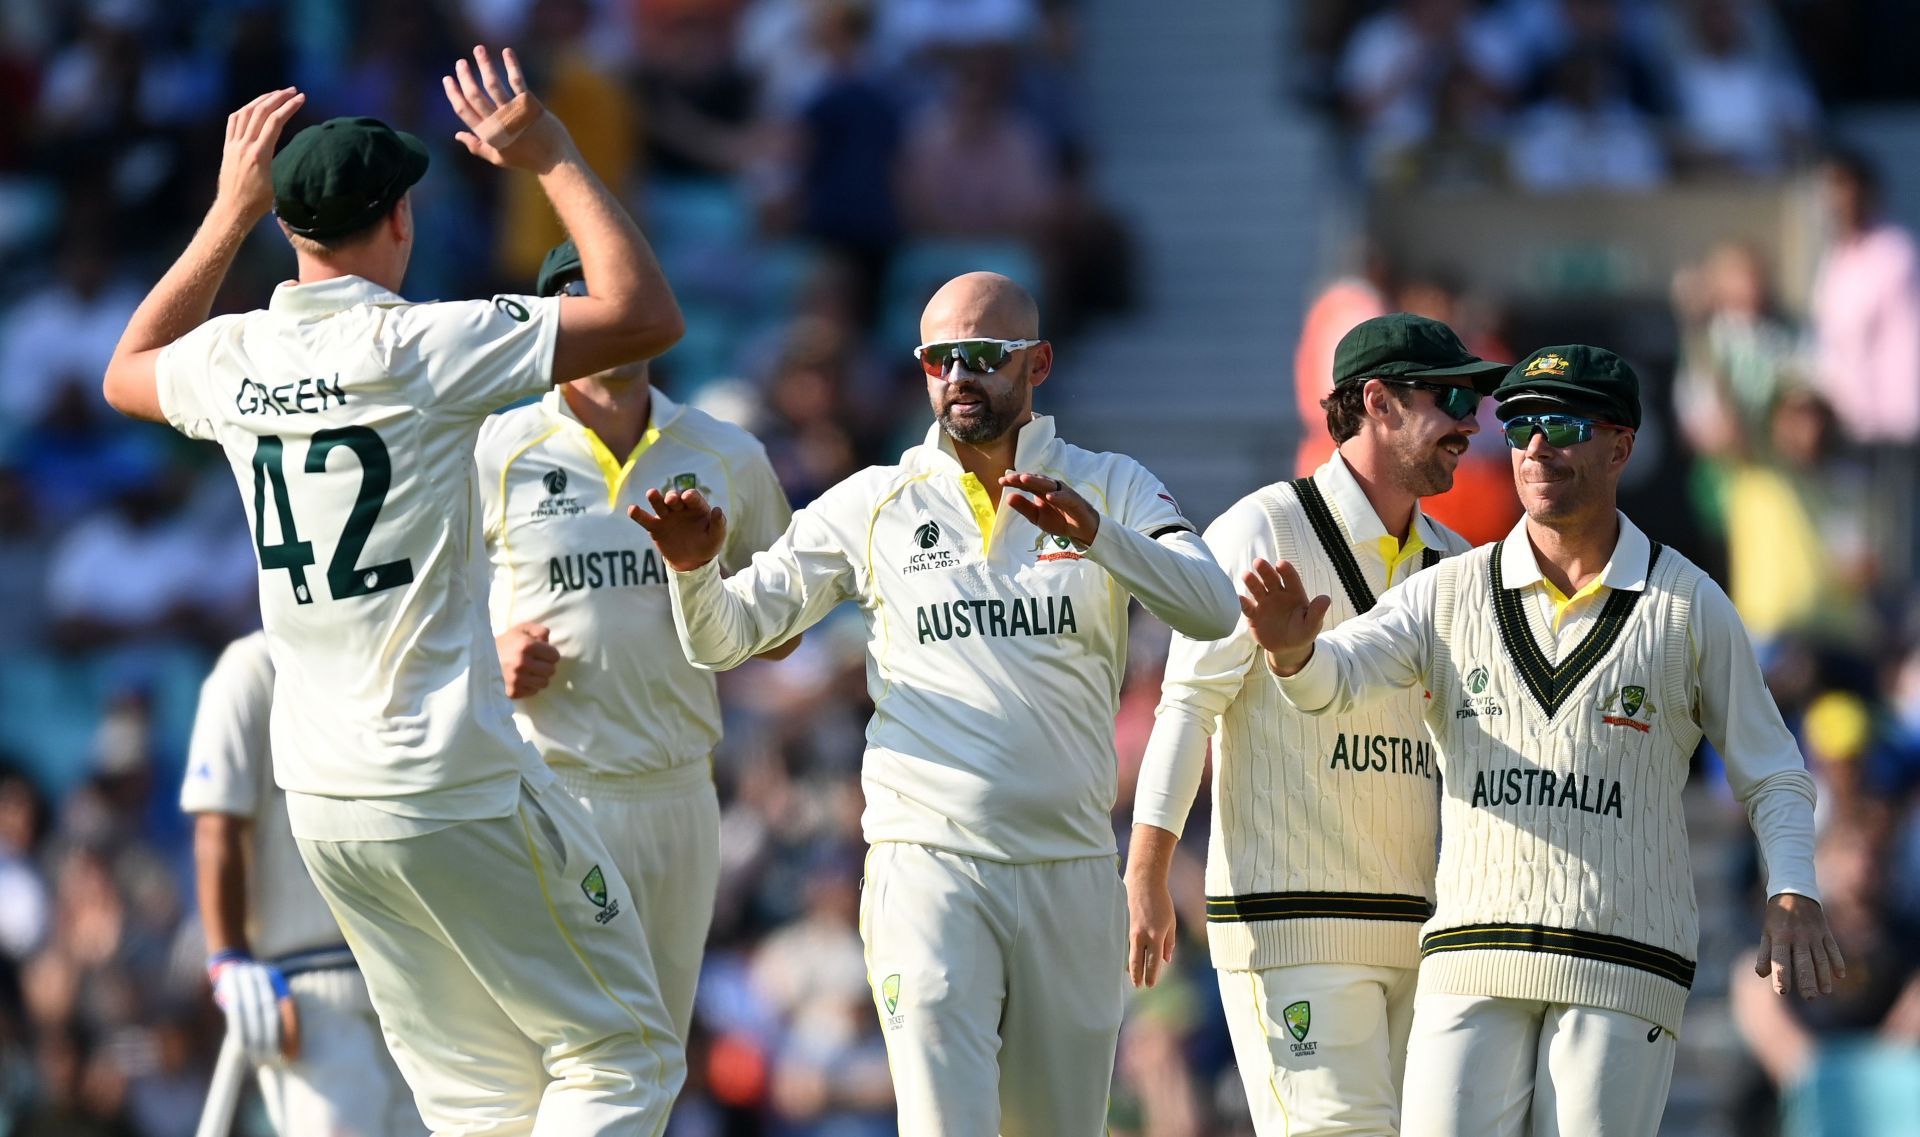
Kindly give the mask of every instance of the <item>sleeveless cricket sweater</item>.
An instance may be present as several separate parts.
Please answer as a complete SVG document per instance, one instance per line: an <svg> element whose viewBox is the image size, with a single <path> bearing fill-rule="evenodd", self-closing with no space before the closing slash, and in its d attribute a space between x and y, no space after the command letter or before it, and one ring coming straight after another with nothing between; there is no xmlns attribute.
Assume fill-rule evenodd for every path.
<svg viewBox="0 0 1920 1137"><path fill-rule="evenodd" d="M1618 1010L1676 1032L1694 974L1698 929L1681 793L1700 732L1692 712L1688 618L1700 569L1655 543L1643 591L1613 590L1585 638L1554 661L1528 626L1525 591L1502 586L1499 542L1445 563L1438 571L1429 721L1446 772L1436 913L1423 931L1420 991L1569 1003Z"/></svg>
<svg viewBox="0 0 1920 1137"><path fill-rule="evenodd" d="M1218 968L1255 969L1329 961L1410 968L1418 966L1419 928L1432 912L1438 798L1436 757L1423 720L1425 696L1419 688L1395 692L1360 713L1317 717L1301 713L1286 701L1265 662L1255 660L1214 735L1213 810L1206 867L1208 934L1212 962ZM1277 555L1296 565L1309 595L1329 595L1328 628L1370 609L1386 583L1382 566L1370 559L1364 571L1352 552L1351 538L1311 478L1266 487L1256 494L1266 513ZM1422 564L1437 564L1442 551L1428 548ZM1463 550L1466 541L1441 528L1444 537Z"/></svg>

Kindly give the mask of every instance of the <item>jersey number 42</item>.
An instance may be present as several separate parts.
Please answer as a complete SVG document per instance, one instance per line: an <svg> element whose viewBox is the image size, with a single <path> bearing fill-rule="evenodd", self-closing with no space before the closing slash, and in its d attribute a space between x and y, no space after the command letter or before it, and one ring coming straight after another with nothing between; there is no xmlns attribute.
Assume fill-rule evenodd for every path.
<svg viewBox="0 0 1920 1137"><path fill-rule="evenodd" d="M391 464L386 446L377 433L365 426L349 426L315 432L303 467L307 473L325 472L329 455L336 447L347 447L358 459L362 473L359 490L326 571L330 596L337 600L374 593L413 582L413 568L408 558L362 568L356 564L384 504L391 484ZM306 605L314 600L304 570L315 562L312 543L299 538L283 470L283 442L277 435L260 435L253 461L255 542L262 571L287 569L297 603ZM281 541L275 545L266 545L266 495L270 481Z"/></svg>

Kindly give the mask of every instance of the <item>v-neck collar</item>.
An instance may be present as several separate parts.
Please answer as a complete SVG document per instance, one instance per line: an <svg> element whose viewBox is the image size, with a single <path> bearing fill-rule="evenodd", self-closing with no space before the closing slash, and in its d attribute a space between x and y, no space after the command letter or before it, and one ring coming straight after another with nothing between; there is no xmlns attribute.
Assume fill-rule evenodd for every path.
<svg viewBox="0 0 1920 1137"><path fill-rule="evenodd" d="M570 425L601 473L607 491L609 507L617 510L620 495L637 462L656 442L683 410L656 387L650 391L649 418L647 427L633 450L623 460L617 457L597 434L580 419L566 399L561 386L555 386L542 399L550 416Z"/></svg>
<svg viewBox="0 0 1920 1137"><path fill-rule="evenodd" d="M1636 578L1636 587L1613 587L1594 625L1560 663L1553 665L1535 637L1525 612L1527 586L1542 581L1529 546L1525 554L1529 564L1534 564L1535 580L1509 583L1505 572L1513 557L1514 534L1494 547L1489 562L1492 596L1498 633L1508 656L1537 705L1550 720L1579 685L1615 646L1631 613L1644 594L1654 566L1662 552L1662 546L1641 536L1647 551L1637 573L1622 573ZM1621 548L1617 544L1614 562L1620 561ZM1623 517L1622 545L1627 534Z"/></svg>

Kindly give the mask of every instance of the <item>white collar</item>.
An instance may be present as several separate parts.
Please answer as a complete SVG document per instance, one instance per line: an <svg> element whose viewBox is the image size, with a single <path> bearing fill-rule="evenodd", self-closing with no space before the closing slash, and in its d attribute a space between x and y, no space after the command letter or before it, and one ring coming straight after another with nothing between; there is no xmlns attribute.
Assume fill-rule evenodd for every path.
<svg viewBox="0 0 1920 1137"><path fill-rule="evenodd" d="M407 303L401 296L364 278L352 274L304 284L294 281L283 282L276 286L268 305L269 310L297 315L320 315L341 311L364 304L393 305Z"/></svg>
<svg viewBox="0 0 1920 1137"><path fill-rule="evenodd" d="M1616 511L1620 526L1618 538L1607 564L1600 574L1599 581L1610 588L1628 591L1640 591L1645 588L1651 572L1651 541L1623 513ZM1509 589L1523 588L1544 580L1527 533L1527 519L1523 516L1503 541L1500 567L1503 586Z"/></svg>
<svg viewBox="0 0 1920 1137"><path fill-rule="evenodd" d="M1397 545L1401 544L1385 527L1341 453L1337 450L1311 476L1346 530L1348 539L1353 546L1378 550L1383 540L1392 540ZM1433 521L1425 515L1416 498L1411 532L1418 532L1424 547L1444 552L1445 548Z"/></svg>
<svg viewBox="0 0 1920 1137"><path fill-rule="evenodd" d="M650 394L649 417L644 431L658 432L667 429L684 412L684 407L672 400L656 386L651 388ZM562 420L584 430L586 425L581 422L563 393L564 384L554 384L541 399L541 404L549 417Z"/></svg>
<svg viewBox="0 0 1920 1137"><path fill-rule="evenodd" d="M1020 471L1030 471L1051 461L1058 444L1052 417L1035 413L1019 428L1016 438L1016 448L1012 469ZM931 426L921 446L915 448L928 464L939 466L961 467L953 439L947 433L937 419Z"/></svg>

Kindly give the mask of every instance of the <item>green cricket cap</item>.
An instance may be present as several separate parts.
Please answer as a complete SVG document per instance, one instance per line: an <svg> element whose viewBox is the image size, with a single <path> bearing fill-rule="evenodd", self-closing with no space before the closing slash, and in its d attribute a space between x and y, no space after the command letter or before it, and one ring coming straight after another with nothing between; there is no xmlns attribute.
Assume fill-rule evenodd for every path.
<svg viewBox="0 0 1920 1137"><path fill-rule="evenodd" d="M371 117L339 117L301 130L274 156L271 167L275 214L296 234L320 240L352 234L385 214L425 173L429 164L428 151L419 139Z"/></svg>
<svg viewBox="0 0 1920 1137"><path fill-rule="evenodd" d="M578 248L572 238L567 238L547 252L538 271L534 293L539 296L557 295L572 281L585 278Z"/></svg>
<svg viewBox="0 0 1920 1137"><path fill-rule="evenodd" d="M1566 413L1636 430L1641 422L1639 382L1635 371L1615 353L1590 345L1560 345L1535 350L1510 368L1494 392L1497 402L1496 416L1502 421L1525 413Z"/></svg>
<svg viewBox="0 0 1920 1137"><path fill-rule="evenodd" d="M1455 332L1442 322L1408 313L1393 313L1365 320L1340 339L1334 355L1333 377L1336 388L1376 377L1424 379L1467 377L1481 394L1490 394L1508 365L1481 359L1468 352Z"/></svg>

